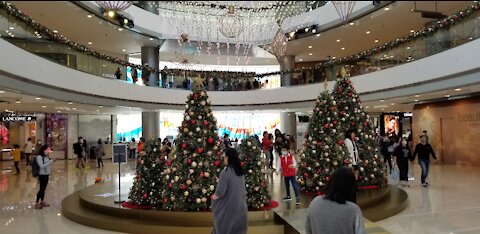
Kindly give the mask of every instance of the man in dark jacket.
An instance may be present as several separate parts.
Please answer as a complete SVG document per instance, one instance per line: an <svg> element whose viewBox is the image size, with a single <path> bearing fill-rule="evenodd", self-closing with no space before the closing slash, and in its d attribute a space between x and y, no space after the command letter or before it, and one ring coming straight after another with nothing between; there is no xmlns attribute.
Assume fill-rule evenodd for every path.
<svg viewBox="0 0 480 234"><path fill-rule="evenodd" d="M427 187L429 183L425 182L428 175L430 158L430 153L435 160L437 159L435 154L430 144L427 143L427 137L425 136L421 136L421 143L417 144L414 151L412 159L412 161L414 160L417 154L418 154L418 160L422 170L421 178L421 182L423 187Z"/></svg>
<svg viewBox="0 0 480 234"><path fill-rule="evenodd" d="M76 167L79 168L79 162L82 166L82 168L85 168L84 161L83 162L84 154L83 139L84 138L80 137L78 138L78 142L73 144L73 151L77 156L77 163Z"/></svg>

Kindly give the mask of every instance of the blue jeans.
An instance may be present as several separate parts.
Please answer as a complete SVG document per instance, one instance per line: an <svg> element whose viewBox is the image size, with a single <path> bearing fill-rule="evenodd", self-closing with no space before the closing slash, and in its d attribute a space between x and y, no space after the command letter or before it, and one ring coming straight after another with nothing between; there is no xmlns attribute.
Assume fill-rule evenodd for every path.
<svg viewBox="0 0 480 234"><path fill-rule="evenodd" d="M295 176L291 176L289 177L284 177L285 184L287 195L287 197L290 197L290 183L291 181L294 191L297 201L301 198L299 196L298 185L296 181L296 177Z"/></svg>
<svg viewBox="0 0 480 234"><path fill-rule="evenodd" d="M421 182L422 184L425 183L426 179L428 175L429 167L429 160L423 160L419 159L419 164L422 170L421 177Z"/></svg>

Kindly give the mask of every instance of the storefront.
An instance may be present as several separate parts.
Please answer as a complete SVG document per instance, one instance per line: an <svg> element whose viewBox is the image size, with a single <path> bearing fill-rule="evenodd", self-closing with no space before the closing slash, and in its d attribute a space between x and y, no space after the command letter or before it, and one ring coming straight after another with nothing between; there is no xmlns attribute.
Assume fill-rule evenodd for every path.
<svg viewBox="0 0 480 234"><path fill-rule="evenodd" d="M2 113L0 121L0 147L2 150L2 155L1 160L9 160L9 153L13 147L14 143L20 145L22 149L26 142L29 137L33 143L40 141L45 142L45 127L44 129L45 115L43 114L34 114L28 113L18 114L6 113Z"/></svg>

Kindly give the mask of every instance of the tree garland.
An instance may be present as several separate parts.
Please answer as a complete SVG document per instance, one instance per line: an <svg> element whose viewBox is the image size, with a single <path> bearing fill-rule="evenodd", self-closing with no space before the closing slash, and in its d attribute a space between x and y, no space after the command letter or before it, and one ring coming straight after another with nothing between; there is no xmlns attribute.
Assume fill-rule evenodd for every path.
<svg viewBox="0 0 480 234"><path fill-rule="evenodd" d="M420 37L430 35L440 30L448 28L464 20L479 10L480 10L480 1L474 1L472 5L446 18L439 20L433 25L412 33L408 35L386 43L380 46L352 55L319 63L312 68L297 68L292 70L280 72L274 72L261 74L224 72L224 77L233 78L249 78L254 77L261 78L269 76L289 74L293 73L322 68L347 62L352 62L360 60L377 53L400 46L402 44L410 42ZM127 62L127 61L94 51L85 46L69 40L62 35L54 32L46 27L42 25L23 13L11 4L5 1L1 1L0 9L5 9L9 15L13 16L18 20L23 21L29 27L48 36L55 41L66 45L78 51L97 58L125 66L135 67L142 70L151 72L160 73L161 70L146 66L137 65ZM210 77L214 74L218 74L218 71L208 72L201 72L197 71L176 69L176 73L170 72L166 74L179 74L179 72L196 73L205 74Z"/></svg>

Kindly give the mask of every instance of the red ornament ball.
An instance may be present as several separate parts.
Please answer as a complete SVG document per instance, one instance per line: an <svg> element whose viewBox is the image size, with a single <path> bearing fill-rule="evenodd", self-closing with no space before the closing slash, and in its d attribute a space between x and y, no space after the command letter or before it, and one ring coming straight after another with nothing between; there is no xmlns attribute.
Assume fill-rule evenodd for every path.
<svg viewBox="0 0 480 234"><path fill-rule="evenodd" d="M343 141L342 140L338 140L338 144L341 145L343 144Z"/></svg>
<svg viewBox="0 0 480 234"><path fill-rule="evenodd" d="M342 92L342 89L340 88L338 88L338 92Z"/></svg>
<svg viewBox="0 0 480 234"><path fill-rule="evenodd" d="M242 160L241 165L243 168L245 164Z"/></svg>
<svg viewBox="0 0 480 234"><path fill-rule="evenodd" d="M170 190L173 186L173 184L169 183L168 186L168 187Z"/></svg>
<svg viewBox="0 0 480 234"><path fill-rule="evenodd" d="M200 174L200 178L201 176L202 178L205 176L204 172L201 172Z"/></svg>
<svg viewBox="0 0 480 234"><path fill-rule="evenodd" d="M186 190L186 186L183 184L182 183L181 188L182 190Z"/></svg>
<svg viewBox="0 0 480 234"><path fill-rule="evenodd" d="M336 125L337 123L337 121L333 121L333 124Z"/></svg>
<svg viewBox="0 0 480 234"><path fill-rule="evenodd" d="M346 84L350 84L351 83L350 80L346 80Z"/></svg>
<svg viewBox="0 0 480 234"><path fill-rule="evenodd" d="M168 166L172 165L171 164L171 160L169 159L167 160L166 160L165 164Z"/></svg>
<svg viewBox="0 0 480 234"><path fill-rule="evenodd" d="M191 164L192 162L191 158L190 160L189 158L187 161L188 164Z"/></svg>
<svg viewBox="0 0 480 234"><path fill-rule="evenodd" d="M324 128L328 128L329 126L330 125L326 124L325 123Z"/></svg>
<svg viewBox="0 0 480 234"><path fill-rule="evenodd" d="M167 198L163 198L163 203L167 203L168 199L167 201Z"/></svg>
<svg viewBox="0 0 480 234"><path fill-rule="evenodd" d="M200 155L203 151L203 148L198 148L197 151Z"/></svg>
<svg viewBox="0 0 480 234"><path fill-rule="evenodd" d="M149 196L147 194L143 194L143 198L145 199Z"/></svg>
<svg viewBox="0 0 480 234"><path fill-rule="evenodd" d="M317 169L317 172L320 173L321 171L321 169Z"/></svg>
<svg viewBox="0 0 480 234"><path fill-rule="evenodd" d="M191 125L194 125L196 121L195 120L191 120Z"/></svg>
<svg viewBox="0 0 480 234"><path fill-rule="evenodd" d="M218 167L220 166L220 163L217 159L214 163L215 166Z"/></svg>
<svg viewBox="0 0 480 234"><path fill-rule="evenodd" d="M208 125L208 121L204 120L203 123L204 126L207 126Z"/></svg>
<svg viewBox="0 0 480 234"><path fill-rule="evenodd" d="M265 187L265 183L262 181L260 184L261 187Z"/></svg>
<svg viewBox="0 0 480 234"><path fill-rule="evenodd" d="M212 138L208 138L208 143L210 144L214 143L214 139Z"/></svg>
<svg viewBox="0 0 480 234"><path fill-rule="evenodd" d="M198 100L199 95L195 93L194 96L195 101L197 98Z"/></svg>
<svg viewBox="0 0 480 234"><path fill-rule="evenodd" d="M355 122L352 122L351 125L354 126L356 125Z"/></svg>
<svg viewBox="0 0 480 234"><path fill-rule="evenodd" d="M368 122L366 122L365 121L364 126L368 126Z"/></svg>
<svg viewBox="0 0 480 234"><path fill-rule="evenodd" d="M308 178L308 174L306 173L304 173L304 177Z"/></svg>
<svg viewBox="0 0 480 234"><path fill-rule="evenodd" d="M350 92L346 94L350 97L352 96L352 93L351 94Z"/></svg>
<svg viewBox="0 0 480 234"><path fill-rule="evenodd" d="M181 145L182 149L186 149L187 145L188 144L184 143Z"/></svg>

